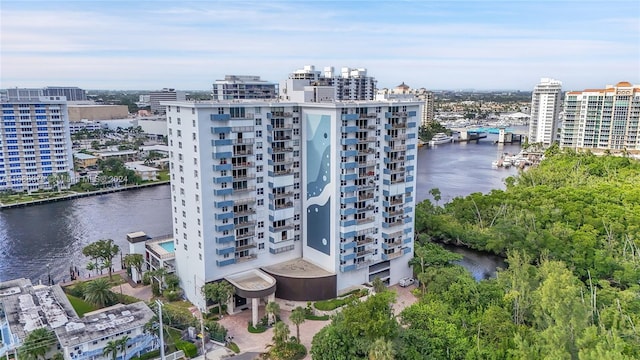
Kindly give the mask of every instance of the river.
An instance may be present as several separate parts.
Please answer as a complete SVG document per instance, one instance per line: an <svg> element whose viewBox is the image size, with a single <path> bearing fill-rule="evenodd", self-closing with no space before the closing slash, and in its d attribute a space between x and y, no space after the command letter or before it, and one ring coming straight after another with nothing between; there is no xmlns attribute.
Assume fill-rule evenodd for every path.
<svg viewBox="0 0 640 360"><path fill-rule="evenodd" d="M78 267L82 276L86 276L85 266L87 259L82 254L83 247L96 240L110 238L120 246L124 253L128 253L127 232L143 231L152 236L172 233L170 197L170 189L167 185L26 207L0 211L0 282L21 277L46 281L48 272L56 282L69 278L69 266ZM516 173L516 169L491 169L491 162L502 152L518 152L520 145L507 145L501 146L494 144L495 134L477 143L439 145L433 148L420 148L418 154L416 200L421 201L430 197L429 190L433 188L440 189L443 201L475 192L486 192L504 187L503 179ZM465 257L460 263L472 272L476 280L492 275L496 266L504 266L500 258L464 249L453 248Z"/></svg>

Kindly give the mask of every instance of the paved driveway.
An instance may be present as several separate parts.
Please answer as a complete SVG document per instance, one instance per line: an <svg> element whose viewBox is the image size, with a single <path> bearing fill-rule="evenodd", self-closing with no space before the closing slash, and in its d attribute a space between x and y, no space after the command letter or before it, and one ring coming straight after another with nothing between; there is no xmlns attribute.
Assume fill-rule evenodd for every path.
<svg viewBox="0 0 640 360"><path fill-rule="evenodd" d="M269 329L263 333L259 334L248 333L247 326L251 318L251 310L247 310L235 315L226 315L218 322L228 330L228 335L234 337L233 341L239 346L241 353L250 352L264 352L267 350L266 346L272 343L273 330ZM394 306L394 313L397 315L405 308L416 302L417 298L410 291L415 289L415 285L407 287L402 287L395 285L389 288L397 293L397 300ZM330 323L330 320L326 321L316 321L306 320L300 327L301 343L310 351L313 337L319 330ZM291 332L291 336L296 336L296 327L289 321L290 311L282 310L280 315L282 320L288 324ZM260 317L265 314L263 305L259 309ZM306 359L311 360L311 356L307 355Z"/></svg>

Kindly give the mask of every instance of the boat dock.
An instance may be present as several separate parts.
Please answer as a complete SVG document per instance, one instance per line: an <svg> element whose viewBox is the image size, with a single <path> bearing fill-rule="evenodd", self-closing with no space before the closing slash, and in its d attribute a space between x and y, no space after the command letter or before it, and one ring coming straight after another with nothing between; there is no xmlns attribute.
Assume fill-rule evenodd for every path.
<svg viewBox="0 0 640 360"><path fill-rule="evenodd" d="M165 181L118 187L116 187L86 192L80 192L54 197L21 202L10 204L0 204L0 210L36 205L54 202L70 200L78 198L86 197L118 192L139 189L149 187L170 184L169 180Z"/></svg>

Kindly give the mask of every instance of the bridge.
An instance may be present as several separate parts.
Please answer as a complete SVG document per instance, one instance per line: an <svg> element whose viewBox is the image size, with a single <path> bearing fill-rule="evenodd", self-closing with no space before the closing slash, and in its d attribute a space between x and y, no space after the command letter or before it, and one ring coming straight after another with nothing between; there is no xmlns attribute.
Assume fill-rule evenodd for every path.
<svg viewBox="0 0 640 360"><path fill-rule="evenodd" d="M478 142L480 139L487 138L487 133L485 132L474 131L465 129L461 129L460 132L458 141L461 142L467 142L474 141Z"/></svg>

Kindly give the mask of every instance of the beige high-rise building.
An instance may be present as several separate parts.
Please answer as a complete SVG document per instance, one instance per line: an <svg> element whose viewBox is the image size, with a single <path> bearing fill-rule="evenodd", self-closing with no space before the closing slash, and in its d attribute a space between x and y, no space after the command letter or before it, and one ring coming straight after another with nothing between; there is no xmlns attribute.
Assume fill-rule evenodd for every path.
<svg viewBox="0 0 640 360"><path fill-rule="evenodd" d="M565 97L564 106L564 118L561 133L561 147L594 149L627 150L640 150L640 85L633 85L628 82L620 82L615 85L608 85L603 89L588 89L581 91L568 92Z"/></svg>

